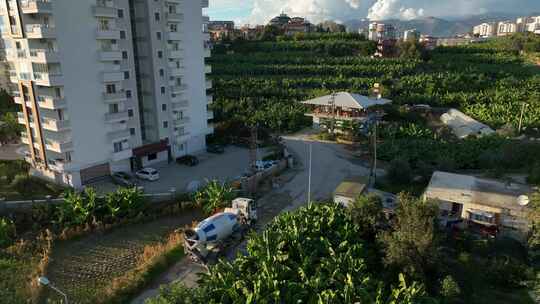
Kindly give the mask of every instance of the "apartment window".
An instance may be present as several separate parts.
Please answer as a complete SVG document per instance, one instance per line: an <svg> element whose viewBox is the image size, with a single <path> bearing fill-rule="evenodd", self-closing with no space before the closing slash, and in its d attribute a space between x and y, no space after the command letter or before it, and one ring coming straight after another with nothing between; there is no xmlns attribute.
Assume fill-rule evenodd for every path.
<svg viewBox="0 0 540 304"><path fill-rule="evenodd" d="M130 135L133 136L136 134L135 128L130 128Z"/></svg>
<svg viewBox="0 0 540 304"><path fill-rule="evenodd" d="M164 77L164 69L161 68L159 71L159 73L160 77Z"/></svg>
<svg viewBox="0 0 540 304"><path fill-rule="evenodd" d="M115 94L116 92L116 88L115 84L107 84L106 86L106 90L107 94Z"/></svg>
<svg viewBox="0 0 540 304"><path fill-rule="evenodd" d="M170 33L171 32L178 32L178 28L177 24L173 23L169 24Z"/></svg>
<svg viewBox="0 0 540 304"><path fill-rule="evenodd" d="M108 19L99 19L98 24L99 30L104 31L110 30L110 23Z"/></svg>
<svg viewBox="0 0 540 304"><path fill-rule="evenodd" d="M54 90L55 94L55 97L59 98L63 98L61 97L63 96L61 88L56 87Z"/></svg>
<svg viewBox="0 0 540 304"><path fill-rule="evenodd" d="M116 142L112 145L114 145L114 152L117 153L122 151L123 149L123 147L122 142Z"/></svg>
<svg viewBox="0 0 540 304"><path fill-rule="evenodd" d="M168 121L164 121L163 124L163 128L166 128L164 129L168 128Z"/></svg>
<svg viewBox="0 0 540 304"><path fill-rule="evenodd" d="M124 59L128 59L128 52L127 51L123 51L122 54L122 58Z"/></svg>
<svg viewBox="0 0 540 304"><path fill-rule="evenodd" d="M129 117L133 117L134 116L134 112L133 109L128 109L128 115Z"/></svg>
<svg viewBox="0 0 540 304"><path fill-rule="evenodd" d="M124 10L122 9L118 9L118 18L124 18Z"/></svg>
<svg viewBox="0 0 540 304"><path fill-rule="evenodd" d="M124 31L120 31L120 38L122 39L126 39L126 32Z"/></svg>
<svg viewBox="0 0 540 304"><path fill-rule="evenodd" d="M155 14L155 21L160 21L160 14L161 13L157 12Z"/></svg>
<svg viewBox="0 0 540 304"><path fill-rule="evenodd" d="M132 91L130 90L126 90L126 92L125 90L126 98L132 98Z"/></svg>
<svg viewBox="0 0 540 304"><path fill-rule="evenodd" d="M163 112L167 111L167 104L162 104L162 111L165 111Z"/></svg>
<svg viewBox="0 0 540 304"><path fill-rule="evenodd" d="M129 71L124 71L124 78L125 80L130 79L130 75Z"/></svg>
<svg viewBox="0 0 540 304"><path fill-rule="evenodd" d="M119 112L119 108L118 104L114 103L113 104L109 104L109 113L117 113Z"/></svg>
<svg viewBox="0 0 540 304"><path fill-rule="evenodd" d="M161 40L162 38L162 33L160 32L156 32L156 36L157 40Z"/></svg>
<svg viewBox="0 0 540 304"><path fill-rule="evenodd" d="M158 54L158 58L163 58L163 51L158 51L157 54Z"/></svg>
<svg viewBox="0 0 540 304"><path fill-rule="evenodd" d="M162 86L161 89L161 94L164 95L166 91L166 88Z"/></svg>

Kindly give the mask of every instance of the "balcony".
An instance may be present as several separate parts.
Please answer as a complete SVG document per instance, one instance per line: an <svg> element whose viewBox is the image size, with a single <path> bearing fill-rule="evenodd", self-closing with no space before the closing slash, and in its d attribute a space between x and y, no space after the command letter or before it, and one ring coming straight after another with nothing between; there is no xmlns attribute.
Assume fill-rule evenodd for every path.
<svg viewBox="0 0 540 304"><path fill-rule="evenodd" d="M211 57L211 52L210 48L205 48L203 52L204 57L207 58Z"/></svg>
<svg viewBox="0 0 540 304"><path fill-rule="evenodd" d="M108 140L111 141L117 141L125 139L128 139L131 135L129 129L125 129L127 130L112 131L107 134Z"/></svg>
<svg viewBox="0 0 540 304"><path fill-rule="evenodd" d="M205 65L205 73L207 74L211 74L212 72L212 67L209 65Z"/></svg>
<svg viewBox="0 0 540 304"><path fill-rule="evenodd" d="M103 93L103 99L105 103L116 103L121 102L127 100L127 98L124 92L120 92L122 93Z"/></svg>
<svg viewBox="0 0 540 304"><path fill-rule="evenodd" d="M178 126L182 126L190 122L190 118L188 117L181 117L183 118L176 119L173 121L173 125Z"/></svg>
<svg viewBox="0 0 540 304"><path fill-rule="evenodd" d="M26 37L29 39L48 39L55 38L55 34L56 35L54 26L43 24L34 24L32 25L27 25L25 29Z"/></svg>
<svg viewBox="0 0 540 304"><path fill-rule="evenodd" d="M49 160L49 168L52 170L60 173L72 170L73 168L73 163L65 160L57 159L55 160Z"/></svg>
<svg viewBox="0 0 540 304"><path fill-rule="evenodd" d="M171 88L172 93L176 94L180 94L181 93L187 89L187 85L172 85Z"/></svg>
<svg viewBox="0 0 540 304"><path fill-rule="evenodd" d="M71 128L70 121L66 120L59 120L47 118L42 119L42 128L49 131L57 132L61 132L69 130Z"/></svg>
<svg viewBox="0 0 540 304"><path fill-rule="evenodd" d="M112 155L112 160L115 161L119 161L131 158L133 155L133 153L131 149L126 149L128 150L125 150L117 152L113 152Z"/></svg>
<svg viewBox="0 0 540 304"><path fill-rule="evenodd" d="M168 21L177 22L182 22L184 19L184 15L180 13L166 13L166 17Z"/></svg>
<svg viewBox="0 0 540 304"><path fill-rule="evenodd" d="M212 89L212 81L210 80L206 80L206 88L207 90Z"/></svg>
<svg viewBox="0 0 540 304"><path fill-rule="evenodd" d="M30 141L28 137L28 133L24 132L21 132L20 137L22 143L28 145L30 144Z"/></svg>
<svg viewBox="0 0 540 304"><path fill-rule="evenodd" d="M30 50L30 53L29 51L31 61L37 63L59 63L60 61L59 53L53 50Z"/></svg>
<svg viewBox="0 0 540 304"><path fill-rule="evenodd" d="M21 11L25 14L52 14L52 4L50 1L36 0L27 0L25 1L21 1L20 4Z"/></svg>
<svg viewBox="0 0 540 304"><path fill-rule="evenodd" d="M214 112L212 111L207 111L207 119L210 120L214 119Z"/></svg>
<svg viewBox="0 0 540 304"><path fill-rule="evenodd" d="M19 50L11 49L7 49L6 52L6 60L9 61L16 61L19 59L25 59L27 58L27 54L25 50Z"/></svg>
<svg viewBox="0 0 540 304"><path fill-rule="evenodd" d="M181 41L182 39L182 34L179 32L166 32L166 39L170 41Z"/></svg>
<svg viewBox="0 0 540 304"><path fill-rule="evenodd" d="M45 86L53 87L56 86L61 86L64 84L64 80L62 75L58 74L50 75L52 74L44 73L39 73L35 72L34 74L33 72L34 80L38 85Z"/></svg>
<svg viewBox="0 0 540 304"><path fill-rule="evenodd" d="M102 78L103 82L118 82L124 80L124 73L122 72L110 71L108 72L103 72L102 74Z"/></svg>
<svg viewBox="0 0 540 304"><path fill-rule="evenodd" d="M201 0L201 4L202 8L208 8L209 6L209 0Z"/></svg>
<svg viewBox="0 0 540 304"><path fill-rule="evenodd" d="M21 97L20 97L14 96L16 97L12 97L14 98L14 102L17 104L22 105L24 104L24 99Z"/></svg>
<svg viewBox="0 0 540 304"><path fill-rule="evenodd" d="M46 139L45 146L47 150L52 151L58 153L64 153L68 152L73 151L73 143L70 141L62 141L58 140Z"/></svg>
<svg viewBox="0 0 540 304"><path fill-rule="evenodd" d="M209 105L213 103L213 96L211 95L207 95L207 104L209 104Z"/></svg>
<svg viewBox="0 0 540 304"><path fill-rule="evenodd" d="M100 61L108 62L111 61L118 61L122 60L122 52L120 51L105 51L101 50L103 51L99 51L99 57Z"/></svg>
<svg viewBox="0 0 540 304"><path fill-rule="evenodd" d="M116 29L110 28L101 28L96 31L96 37L97 39L108 40L119 40L120 38L120 31Z"/></svg>
<svg viewBox="0 0 540 304"><path fill-rule="evenodd" d="M123 111L125 112L111 113L109 113L105 114L105 119L107 123L116 123L129 120L129 115L127 111Z"/></svg>
<svg viewBox="0 0 540 304"><path fill-rule="evenodd" d="M172 110L175 111L185 110L185 108L189 107L189 102L186 100L180 100L177 102L172 102Z"/></svg>
<svg viewBox="0 0 540 304"><path fill-rule="evenodd" d="M67 106L67 102L63 98L48 96L37 96L38 103L40 108L48 109L53 110L66 108Z"/></svg>
<svg viewBox="0 0 540 304"><path fill-rule="evenodd" d="M181 50L169 50L168 53L168 57L171 59L180 59L184 56L183 55Z"/></svg>
<svg viewBox="0 0 540 304"><path fill-rule="evenodd" d="M190 135L190 133L185 131L181 131L183 132L175 132L175 139L177 143L182 143L189 139Z"/></svg>
<svg viewBox="0 0 540 304"><path fill-rule="evenodd" d="M202 18L203 18L202 22L205 23L209 23L210 21L210 17L205 15L203 15Z"/></svg>
<svg viewBox="0 0 540 304"><path fill-rule="evenodd" d="M183 69L181 68L172 68L168 71L170 72L170 76L178 77L183 75Z"/></svg>
<svg viewBox="0 0 540 304"><path fill-rule="evenodd" d="M94 16L99 17L117 18L118 16L118 9L114 7L105 6L101 5L94 5L92 9L93 11Z"/></svg>
<svg viewBox="0 0 540 304"><path fill-rule="evenodd" d="M19 112L17 114L17 119L19 124L26 125L26 120L24 114L25 113Z"/></svg>

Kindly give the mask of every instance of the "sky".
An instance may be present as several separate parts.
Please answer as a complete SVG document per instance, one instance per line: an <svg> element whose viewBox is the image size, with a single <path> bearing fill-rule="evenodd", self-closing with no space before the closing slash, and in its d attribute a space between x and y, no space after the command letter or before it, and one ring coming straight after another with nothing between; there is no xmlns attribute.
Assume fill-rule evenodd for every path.
<svg viewBox="0 0 540 304"><path fill-rule="evenodd" d="M327 20L344 21L367 18L374 20L397 19L407 20L430 16L439 17L455 17L488 13L513 13L523 14L540 12L540 0L210 0L210 5L206 12L212 20L231 20L238 24L264 24L282 11L291 16L302 16L315 23Z"/></svg>

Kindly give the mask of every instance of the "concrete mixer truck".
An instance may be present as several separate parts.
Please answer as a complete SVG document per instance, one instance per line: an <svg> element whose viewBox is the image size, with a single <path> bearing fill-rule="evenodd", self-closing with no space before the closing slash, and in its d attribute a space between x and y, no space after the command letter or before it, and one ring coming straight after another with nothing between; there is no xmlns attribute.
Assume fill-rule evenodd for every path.
<svg viewBox="0 0 540 304"><path fill-rule="evenodd" d="M231 208L226 208L224 212L218 213L202 221L194 228L184 230L184 248L193 261L205 263L215 259L228 248L232 245L240 243L240 242L249 228L257 219L257 208L255 200L244 198L233 199Z"/></svg>

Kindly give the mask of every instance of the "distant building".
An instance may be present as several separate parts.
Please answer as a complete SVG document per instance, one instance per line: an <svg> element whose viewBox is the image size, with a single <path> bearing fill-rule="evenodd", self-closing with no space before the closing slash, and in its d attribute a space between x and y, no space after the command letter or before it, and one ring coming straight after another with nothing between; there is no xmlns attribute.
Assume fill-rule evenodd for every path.
<svg viewBox="0 0 540 304"><path fill-rule="evenodd" d="M315 27L310 22L303 18L299 17L294 17L290 19L290 20L284 27L286 36L287 35L293 35L297 33L307 33L313 31L313 27Z"/></svg>
<svg viewBox="0 0 540 304"><path fill-rule="evenodd" d="M406 30L404 33L403 40L406 41L418 41L420 37L420 33L415 29L410 29L412 30Z"/></svg>
<svg viewBox="0 0 540 304"><path fill-rule="evenodd" d="M425 49L430 50L432 50L436 48L438 39L434 37L427 35L422 35L419 40L419 42L423 45Z"/></svg>
<svg viewBox="0 0 540 304"><path fill-rule="evenodd" d="M387 40L392 39L396 39L396 30L394 26L390 24L386 24L374 22L369 25L368 34L368 39L374 41Z"/></svg>
<svg viewBox="0 0 540 304"><path fill-rule="evenodd" d="M306 115L313 118L313 125L316 129L327 125L331 120L335 119L336 125L340 125L344 121L350 121L363 123L369 120L367 109L374 106L388 104L392 102L391 100L380 98L378 97L374 98L346 92L340 92L334 94L316 98L302 102L310 108L310 112Z"/></svg>
<svg viewBox="0 0 540 304"><path fill-rule="evenodd" d="M527 22L525 27L525 31L534 33L540 35L540 16L533 16L535 17L530 17L526 20Z"/></svg>
<svg viewBox="0 0 540 304"><path fill-rule="evenodd" d="M502 21L504 22L499 22L498 25L497 35L500 36L504 36L513 34L517 32L517 25L515 22L507 21Z"/></svg>
<svg viewBox="0 0 540 304"><path fill-rule="evenodd" d="M483 233L512 237L520 240L524 240L529 230L529 223L526 217L530 210L527 205L529 196L532 190L526 185L481 178L467 175L456 174L437 171L433 175L429 184L424 194L423 199L437 202L440 210L439 220L442 226L474 229Z"/></svg>
<svg viewBox="0 0 540 304"><path fill-rule="evenodd" d="M495 22L491 22L489 23L483 23L474 27L473 30L473 35L477 37L487 38L492 37L497 35L497 23Z"/></svg>
<svg viewBox="0 0 540 304"><path fill-rule="evenodd" d="M239 31L239 34L243 39L248 40L252 40L256 39L259 35L263 33L264 29L264 25L259 25L255 27L251 27L248 25L241 27Z"/></svg>
<svg viewBox="0 0 540 304"><path fill-rule="evenodd" d="M212 41L215 41L220 40L226 37L233 38L233 37L235 33L235 25L233 21L209 21L208 24L208 32L210 33L210 37Z"/></svg>
<svg viewBox="0 0 540 304"><path fill-rule="evenodd" d="M269 25L275 25L273 26L283 27L288 24L291 20L291 18L286 14L282 12L280 15L273 18L269 21Z"/></svg>
<svg viewBox="0 0 540 304"><path fill-rule="evenodd" d="M450 38L438 38L436 41L436 45L439 46L458 46L467 45L471 43L471 39L469 38L464 38L452 37Z"/></svg>

